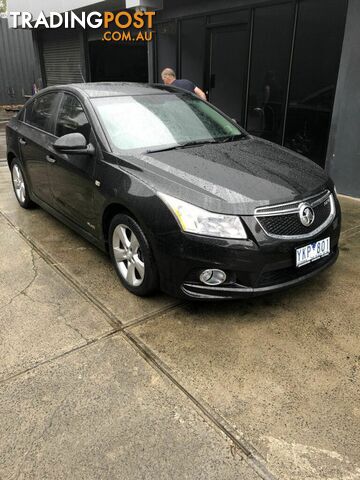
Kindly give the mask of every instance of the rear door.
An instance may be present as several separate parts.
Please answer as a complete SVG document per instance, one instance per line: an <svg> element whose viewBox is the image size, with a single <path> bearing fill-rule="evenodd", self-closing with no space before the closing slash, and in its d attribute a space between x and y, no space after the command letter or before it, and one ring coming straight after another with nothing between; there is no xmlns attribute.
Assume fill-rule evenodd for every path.
<svg viewBox="0 0 360 480"><path fill-rule="evenodd" d="M24 122L19 122L18 138L22 160L32 192L41 200L51 205L53 203L47 169L47 160L52 150L52 145L56 138L53 133L55 113L60 99L60 94L55 92L37 96L31 104L26 107Z"/></svg>
<svg viewBox="0 0 360 480"><path fill-rule="evenodd" d="M94 197L95 183L94 174L96 162L96 154L92 156L86 155L70 155L59 153L54 150L52 154L52 163L48 163L48 175L50 180L52 193L56 203L56 208L71 220L78 224L84 229L93 233L94 225L93 219L94 215L93 203ZM79 99L74 95L69 93L64 93L62 97L58 115L56 120L55 131L56 138L72 133L79 133L83 134L88 143L92 143L96 147L97 143L90 122L83 106Z"/></svg>

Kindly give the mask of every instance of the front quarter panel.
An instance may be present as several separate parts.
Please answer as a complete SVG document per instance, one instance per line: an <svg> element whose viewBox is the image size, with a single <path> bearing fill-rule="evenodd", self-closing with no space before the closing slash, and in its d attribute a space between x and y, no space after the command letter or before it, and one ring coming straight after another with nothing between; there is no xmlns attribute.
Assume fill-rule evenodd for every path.
<svg viewBox="0 0 360 480"><path fill-rule="evenodd" d="M109 207L116 205L122 207L130 212L140 224L148 236L150 240L154 241L159 236L179 230L178 224L169 210L157 195L155 189L146 183L140 178L141 174L136 166L106 152L104 152L104 159L97 164L96 181L100 183L95 200L95 204L98 211L100 220L97 228L102 232L103 217ZM103 240L107 232L103 232Z"/></svg>

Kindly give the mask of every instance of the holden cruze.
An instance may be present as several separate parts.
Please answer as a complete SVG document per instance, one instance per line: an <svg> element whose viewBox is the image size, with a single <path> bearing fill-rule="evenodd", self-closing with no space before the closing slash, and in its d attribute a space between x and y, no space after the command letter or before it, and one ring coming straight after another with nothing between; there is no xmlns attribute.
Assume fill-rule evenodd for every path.
<svg viewBox="0 0 360 480"><path fill-rule="evenodd" d="M191 94L172 87L133 84L104 83L61 86L45 89L30 100L7 127L8 162L17 199L24 209L36 203L103 250L109 253L120 280L127 289L138 295L145 296L160 288L173 296L197 299L242 298L283 289L307 280L334 263L338 255L341 215L334 185L325 172L313 162L287 149L250 135L219 110Z"/></svg>

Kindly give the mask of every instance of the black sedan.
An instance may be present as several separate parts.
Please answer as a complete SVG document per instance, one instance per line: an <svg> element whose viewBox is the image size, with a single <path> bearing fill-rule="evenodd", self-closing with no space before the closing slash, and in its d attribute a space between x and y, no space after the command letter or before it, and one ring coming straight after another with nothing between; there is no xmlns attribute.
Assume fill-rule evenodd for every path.
<svg viewBox="0 0 360 480"><path fill-rule="evenodd" d="M302 156L264 140L251 136L219 110L189 93L170 87L133 84L105 83L61 86L45 89L30 100L7 127L8 162L17 199L23 208L39 205L110 255L121 282L134 294L145 296L159 288L174 296L196 299L242 298L282 289L303 282L335 262L338 255L341 213L333 183L322 169Z"/></svg>

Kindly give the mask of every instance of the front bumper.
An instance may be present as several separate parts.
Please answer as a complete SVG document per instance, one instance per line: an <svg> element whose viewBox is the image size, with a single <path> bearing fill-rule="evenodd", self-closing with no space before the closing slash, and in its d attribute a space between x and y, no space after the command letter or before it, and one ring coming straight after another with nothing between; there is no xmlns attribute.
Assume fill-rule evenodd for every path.
<svg viewBox="0 0 360 480"><path fill-rule="evenodd" d="M338 245L341 226L341 216L339 208L336 218L329 227L314 237L307 240L294 241L274 239L267 236L259 226L254 217L242 217L249 235L249 240L231 240L211 238L185 234L181 232L174 232L156 239L155 255L159 269L162 290L173 296L186 299L209 300L248 298L254 296L270 293L292 287L308 280L335 263L339 253ZM331 255L298 269L295 264L296 249L326 238L331 238ZM227 282L218 287L209 287L201 283L199 279L200 273L206 269L221 269L227 273Z"/></svg>
<svg viewBox="0 0 360 480"><path fill-rule="evenodd" d="M326 257L326 261L319 264L310 272L305 274L299 275L298 277L283 283L278 283L265 287L254 287L236 286L236 285L225 287L214 287L210 288L203 285L186 283L182 286L182 291L187 297L200 300L217 300L248 298L273 293L293 287L305 282L315 276L335 263L339 254L339 250L337 249L328 257Z"/></svg>

